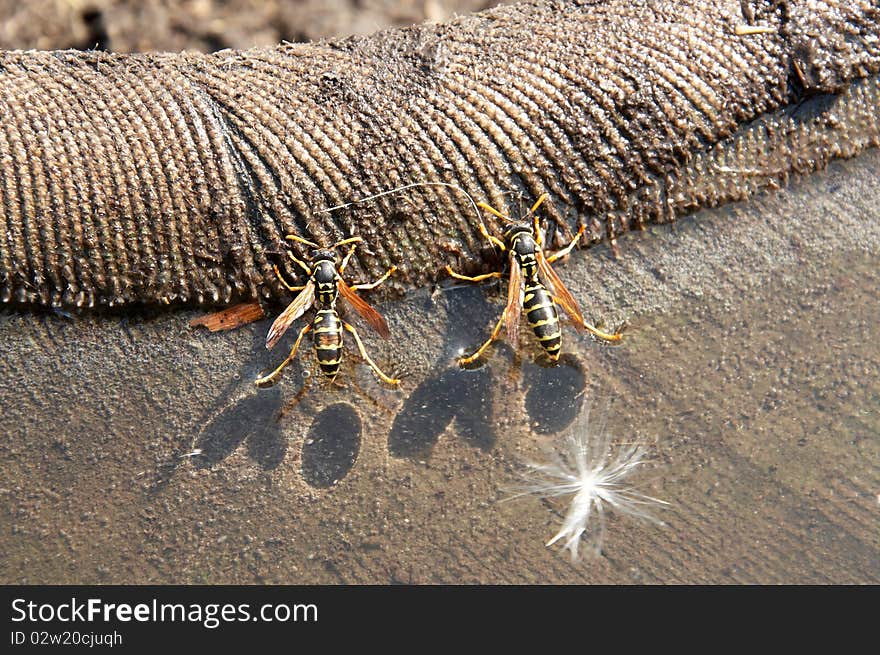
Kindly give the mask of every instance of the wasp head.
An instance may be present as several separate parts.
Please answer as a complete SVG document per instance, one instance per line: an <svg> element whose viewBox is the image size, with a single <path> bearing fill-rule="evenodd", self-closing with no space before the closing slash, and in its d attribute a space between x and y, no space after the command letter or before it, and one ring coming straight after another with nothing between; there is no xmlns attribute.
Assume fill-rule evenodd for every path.
<svg viewBox="0 0 880 655"><path fill-rule="evenodd" d="M321 261L329 261L335 265L337 262L337 254L334 250L323 248L318 248L311 251L310 258L313 264L314 265Z"/></svg>
<svg viewBox="0 0 880 655"><path fill-rule="evenodd" d="M535 237L532 224L524 222L513 222L505 226L503 233L504 239L509 248L522 253L526 251L534 252L536 245Z"/></svg>

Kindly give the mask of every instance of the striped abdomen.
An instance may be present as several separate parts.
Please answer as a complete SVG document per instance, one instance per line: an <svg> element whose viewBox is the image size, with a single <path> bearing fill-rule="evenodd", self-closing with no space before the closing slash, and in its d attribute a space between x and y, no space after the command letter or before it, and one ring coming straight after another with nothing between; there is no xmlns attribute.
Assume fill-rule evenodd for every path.
<svg viewBox="0 0 880 655"><path fill-rule="evenodd" d="M313 324L313 339L317 359L324 375L331 379L337 375L342 357L343 340L342 331L342 323L335 309L320 309L316 314Z"/></svg>
<svg viewBox="0 0 880 655"><path fill-rule="evenodd" d="M529 325L550 358L555 361L559 357L561 345L561 330L556 306L545 287L539 282L526 282L523 300L523 308Z"/></svg>

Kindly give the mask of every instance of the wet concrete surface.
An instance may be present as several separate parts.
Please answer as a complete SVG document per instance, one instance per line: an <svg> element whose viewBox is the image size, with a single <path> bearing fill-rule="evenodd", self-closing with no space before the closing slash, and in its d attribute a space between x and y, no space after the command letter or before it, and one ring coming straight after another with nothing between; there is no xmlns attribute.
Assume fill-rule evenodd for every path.
<svg viewBox="0 0 880 655"><path fill-rule="evenodd" d="M0 315L0 471L0 581L7 583L387 583L391 582L580 583L672 582L761 583L793 582L852 583L880 582L880 336L877 292L880 279L880 152L874 150L748 203L706 212L621 239L618 261L602 246L575 253L557 269L594 322L628 326L620 346L606 346L566 329L561 364L548 369L524 325L516 348L501 341L476 371L458 370L453 357L480 344L503 307L505 285L423 289L380 307L393 332L388 342L362 329L368 350L380 366L403 376L400 390L384 389L349 347L338 387L315 379L299 404L288 406L312 368L307 350L273 389L257 390L251 381L283 356L294 334L269 353L262 346L271 319L222 335L187 328L197 310L104 316L44 314L4 310ZM607 427L616 437L651 443L653 462L644 475L642 491L670 502L663 527L610 515L603 555L577 563L543 544L558 531L565 504L526 497L504 502L524 465L567 429L582 401L610 404Z"/></svg>

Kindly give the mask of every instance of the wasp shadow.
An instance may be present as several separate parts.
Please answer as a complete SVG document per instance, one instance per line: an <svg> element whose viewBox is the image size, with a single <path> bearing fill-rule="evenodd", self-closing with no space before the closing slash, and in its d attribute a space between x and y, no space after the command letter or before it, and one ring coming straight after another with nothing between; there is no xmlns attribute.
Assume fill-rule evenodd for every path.
<svg viewBox="0 0 880 655"><path fill-rule="evenodd" d="M230 371L228 382L207 406L183 426L169 422L169 429L174 431L177 445L165 460L159 463L148 488L149 495L161 493L171 481L182 464L189 460L192 465L203 468L215 464L233 452L238 445L247 439L249 454L266 468L276 467L285 453L279 449L278 434L267 427L266 417L256 416L258 412L271 414L281 404L277 392L262 397L260 401L253 399L253 386L249 382L257 377L256 372L269 365L270 354L264 347L264 337L269 321L265 320L247 328L251 333L251 355L237 371ZM137 331L150 320L149 314L142 312L123 315L122 324L131 341L138 339ZM210 339L212 343L231 338L221 333L211 335L199 329L192 329L192 340ZM256 424L248 427L247 411L255 413L250 422ZM203 307L198 313L204 314Z"/></svg>
<svg viewBox="0 0 880 655"><path fill-rule="evenodd" d="M355 464L359 452L363 427L361 419L354 407L347 403L339 402L325 408L313 419L302 448L302 474L304 479L310 486L324 488L331 487L348 474Z"/></svg>
<svg viewBox="0 0 880 655"><path fill-rule="evenodd" d="M281 403L281 393L276 391L268 393L252 393L237 400L218 413L202 430L195 443L195 451L199 454L193 455L193 464L198 468L210 467L228 457L240 445L246 441L249 457L265 469L270 470L275 468L283 461L287 448L287 442L277 418Z"/></svg>
<svg viewBox="0 0 880 655"><path fill-rule="evenodd" d="M580 398L584 393L586 386L586 377L582 363L574 354L567 353L562 356L558 362L550 363L540 359L534 362L523 363L524 378L528 381L524 404L533 429L539 434L556 434L572 423L577 416L580 405Z"/></svg>
<svg viewBox="0 0 880 655"><path fill-rule="evenodd" d="M491 420L492 414L492 381L488 366L475 370L467 370L456 367L444 370L439 375L423 381L406 400L401 410L395 418L388 437L388 448L392 456L404 458L418 457L428 451L454 419L458 433L465 441L484 450L491 449L496 439Z"/></svg>

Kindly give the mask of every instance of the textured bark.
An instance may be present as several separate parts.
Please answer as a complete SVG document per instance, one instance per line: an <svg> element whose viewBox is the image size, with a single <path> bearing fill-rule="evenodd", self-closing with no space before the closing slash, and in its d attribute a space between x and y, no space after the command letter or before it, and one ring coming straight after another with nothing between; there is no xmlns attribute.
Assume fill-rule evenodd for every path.
<svg viewBox="0 0 880 655"><path fill-rule="evenodd" d="M489 255L477 230L479 220L463 193L442 186L419 187L329 213L324 209L416 182L448 182L498 206L516 211L515 191L531 199L548 190L553 197L544 214L566 230L584 222L591 243L652 222L667 222L695 208L743 199L753 192L880 143L880 7L877 2L693 0L578 2L555 0L500 8L440 25L429 25L330 42L215 54L128 55L70 52L0 52L0 296L5 301L62 305L210 302L284 294L272 271L272 263L285 263L283 234L294 233L325 243L357 232L367 241L354 267L366 276L397 263L396 287L434 280L448 261L474 271ZM743 25L764 26L768 31L741 35Z"/></svg>

